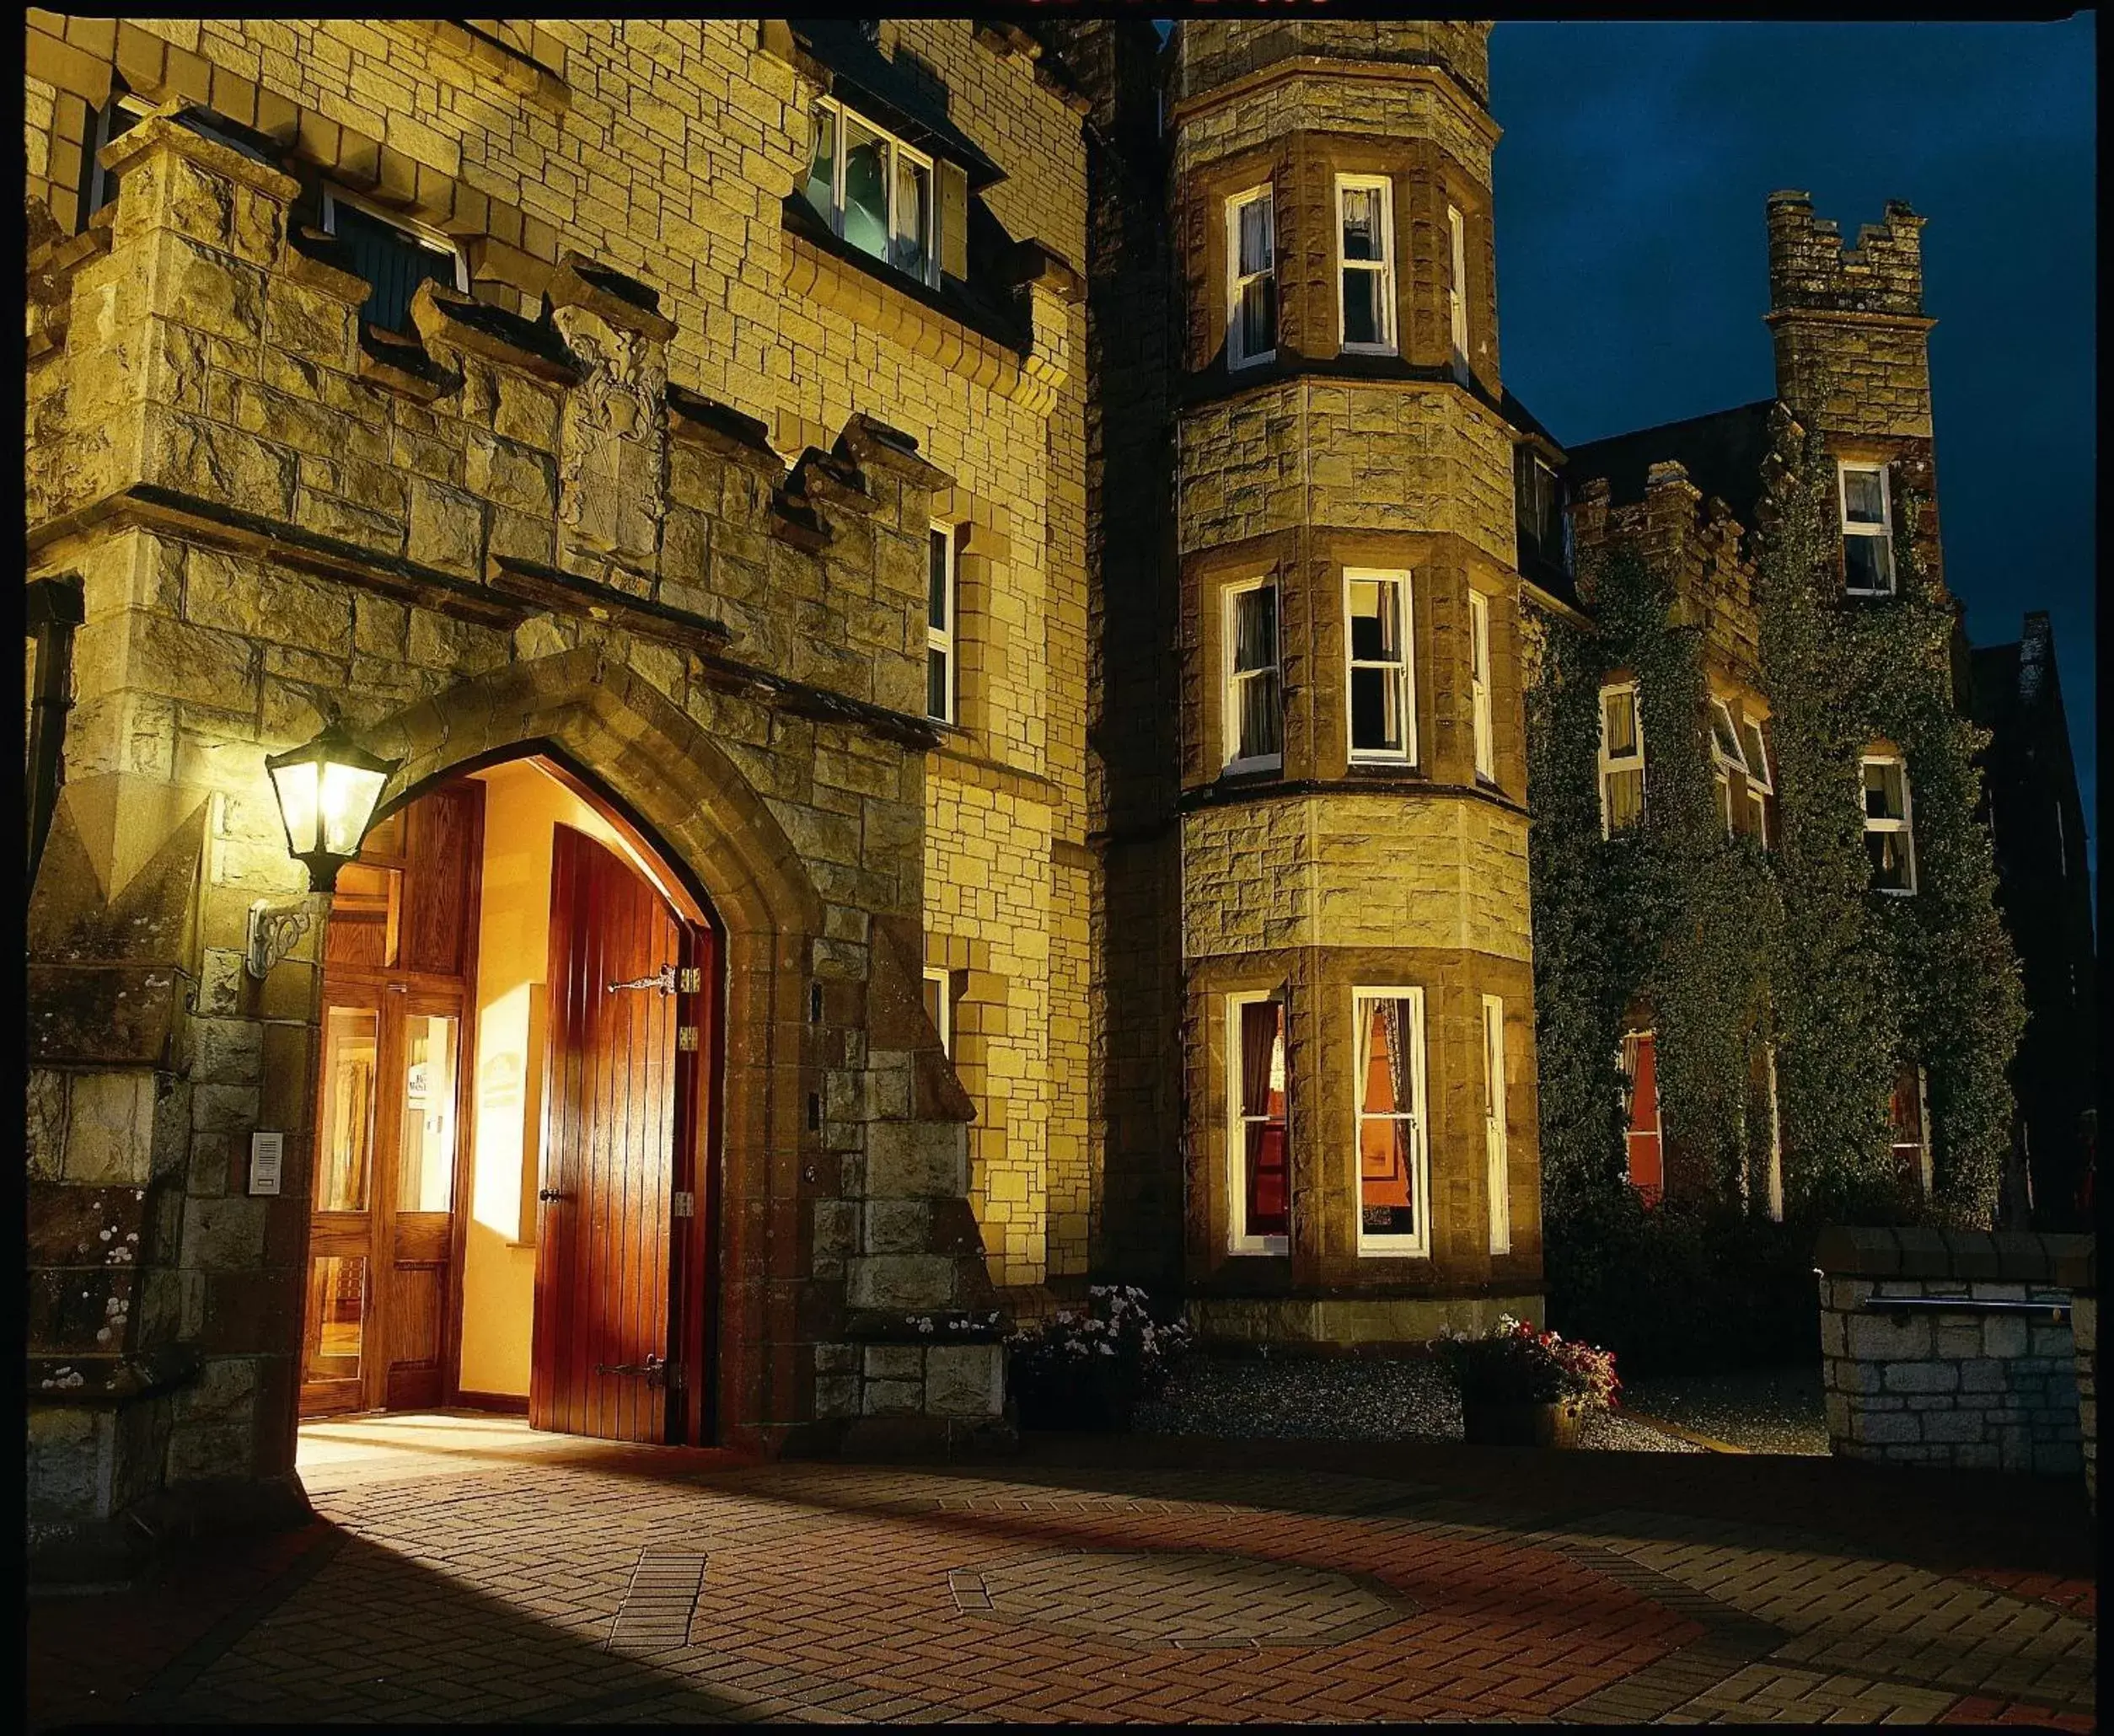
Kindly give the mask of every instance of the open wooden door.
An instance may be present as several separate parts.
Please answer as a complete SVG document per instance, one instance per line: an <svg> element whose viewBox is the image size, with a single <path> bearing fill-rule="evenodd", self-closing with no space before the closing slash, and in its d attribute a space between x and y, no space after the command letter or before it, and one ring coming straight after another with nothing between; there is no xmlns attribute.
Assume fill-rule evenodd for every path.
<svg viewBox="0 0 2114 1736"><path fill-rule="evenodd" d="M678 1099L697 1052L693 1003L701 999L684 926L647 881L610 849L561 823L553 834L548 1042L529 1417L532 1427L617 1440L661 1443L681 1430L668 1374L673 1291L671 1235L677 1216L675 1160ZM694 1190L681 1200L695 1215Z"/></svg>

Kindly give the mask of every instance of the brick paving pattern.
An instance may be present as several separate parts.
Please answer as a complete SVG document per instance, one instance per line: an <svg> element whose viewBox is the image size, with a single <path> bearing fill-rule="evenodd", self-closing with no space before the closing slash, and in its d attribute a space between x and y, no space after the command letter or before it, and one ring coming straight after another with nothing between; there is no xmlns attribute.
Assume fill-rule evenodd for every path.
<svg viewBox="0 0 2114 1736"><path fill-rule="evenodd" d="M1551 1455L1521 1455L1517 1498L1427 1481L1280 1465L1097 1466L1023 1460L974 1468L736 1464L722 1456L614 1449L316 1487L327 1535L292 1547L173 1640L118 1715L179 1722L508 1721L1282 1722L1490 1719L1593 1723L1750 1722L1999 1723L2092 1728L2095 1626L2089 1581L1995 1562L1940 1565L1787 1525L1661 1509L1642 1472L1626 1505L1571 1500ZM87 1598L36 1606L31 1647L41 1726L119 1712L67 1701L48 1678L80 1663ZM105 1645L122 1652L126 1626L103 1622Z"/></svg>

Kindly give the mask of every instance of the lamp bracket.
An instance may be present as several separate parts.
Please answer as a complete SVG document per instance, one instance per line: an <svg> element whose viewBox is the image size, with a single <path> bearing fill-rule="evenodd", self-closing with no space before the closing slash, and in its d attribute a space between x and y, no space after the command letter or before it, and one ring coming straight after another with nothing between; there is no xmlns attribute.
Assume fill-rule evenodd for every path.
<svg viewBox="0 0 2114 1736"><path fill-rule="evenodd" d="M283 960L313 924L313 894L290 897L258 899L249 906L245 962L248 974L261 982L273 967Z"/></svg>

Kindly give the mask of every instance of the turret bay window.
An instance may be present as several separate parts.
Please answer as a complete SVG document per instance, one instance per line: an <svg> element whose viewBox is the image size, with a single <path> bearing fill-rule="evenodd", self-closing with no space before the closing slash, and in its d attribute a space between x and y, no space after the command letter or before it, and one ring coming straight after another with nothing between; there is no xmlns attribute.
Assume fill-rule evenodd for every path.
<svg viewBox="0 0 2114 1736"><path fill-rule="evenodd" d="M1511 1242L1506 1114L1505 1070L1502 999L1495 996L1482 996L1484 1053L1484 1124L1489 1223L1489 1251L1494 1255L1510 1252Z"/></svg>
<svg viewBox="0 0 2114 1736"><path fill-rule="evenodd" d="M1350 758L1355 762L1410 763L1415 758L1414 675L1411 661L1411 585L1408 573L1347 569L1344 574L1347 604L1347 685Z"/></svg>
<svg viewBox="0 0 2114 1736"><path fill-rule="evenodd" d="M1763 721L1743 709L1740 720L1740 737L1744 747L1746 771L1746 796L1751 833L1765 850L1770 845L1769 812L1773 790L1773 774L1770 769L1768 744Z"/></svg>
<svg viewBox="0 0 2114 1736"><path fill-rule="evenodd" d="M1362 1255L1425 1257L1430 1254L1428 1155L1425 1118L1425 1058L1421 988L1358 988L1352 992L1355 1045L1356 1131L1360 1211L1358 1247Z"/></svg>
<svg viewBox="0 0 2114 1736"><path fill-rule="evenodd" d="M1281 1254L1289 1251L1290 1153L1287 1110L1285 1001L1267 992L1235 994L1227 997L1228 1105L1228 1169L1231 1190L1230 1247L1234 1253Z"/></svg>
<svg viewBox="0 0 2114 1736"><path fill-rule="evenodd" d="M947 525L934 523L929 531L928 619L927 644L928 681L927 708L930 717L951 723L956 720L956 625L958 586L954 531Z"/></svg>
<svg viewBox="0 0 2114 1736"><path fill-rule="evenodd" d="M1749 770L1740 735L1728 705L1714 698L1709 703L1710 742L1720 812L1729 836L1736 835L1739 827L1731 783L1731 774L1739 773L1744 780Z"/></svg>
<svg viewBox="0 0 2114 1736"><path fill-rule="evenodd" d="M1335 182L1339 226L1339 341L1343 351L1390 355L1396 352L1392 182L1384 177L1339 175Z"/></svg>
<svg viewBox="0 0 2114 1736"><path fill-rule="evenodd" d="M1264 578L1229 586L1225 592L1223 630L1226 650L1224 765L1228 771L1249 771L1276 768L1282 764L1281 705L1278 643L1278 592L1274 579Z"/></svg>
<svg viewBox="0 0 2114 1736"><path fill-rule="evenodd" d="M1599 776L1603 837L1638 822L1645 814L1645 780L1639 694L1635 683L1604 685L1600 693L1601 730Z"/></svg>
<svg viewBox="0 0 2114 1736"><path fill-rule="evenodd" d="M1838 465L1842 533L1846 592L1854 595L1883 596L1894 594L1896 585L1891 542L1891 503L1888 473L1884 464L1843 462Z"/></svg>
<svg viewBox="0 0 2114 1736"><path fill-rule="evenodd" d="M1494 780L1491 689L1489 600L1482 592L1471 591L1468 599L1470 632L1470 682L1475 773L1478 780L1488 782Z"/></svg>
<svg viewBox="0 0 2114 1736"><path fill-rule="evenodd" d="M1911 895L1917 890L1909 783L1904 759L1894 754L1868 754L1861 761L1865 841L1871 867L1871 884L1875 889L1899 895Z"/></svg>
<svg viewBox="0 0 2114 1736"><path fill-rule="evenodd" d="M813 152L802 195L834 233L848 244L931 287L939 286L942 254L935 161L833 98L822 98L814 104Z"/></svg>
<svg viewBox="0 0 2114 1736"><path fill-rule="evenodd" d="M1618 1062L1623 1089L1628 1179L1647 1204L1655 1203L1662 1197L1664 1187L1663 1131L1656 1076L1655 1032L1633 1031L1623 1037Z"/></svg>
<svg viewBox="0 0 2114 1736"><path fill-rule="evenodd" d="M1459 208L1449 205L1447 211L1451 271L1448 290L1448 305L1452 367L1457 378L1465 384L1469 376L1465 219Z"/></svg>
<svg viewBox="0 0 2114 1736"><path fill-rule="evenodd" d="M371 293L361 309L361 319L380 330L409 335L412 330L410 304L421 283L431 280L465 292L469 287L466 264L459 249L448 238L375 211L335 189L325 189L322 203L322 228L343 246L347 268L371 286Z"/></svg>
<svg viewBox="0 0 2114 1736"><path fill-rule="evenodd" d="M1226 353L1229 368L1268 362L1274 356L1277 337L1277 288L1275 271L1274 192L1267 185L1230 198L1226 205L1227 318Z"/></svg>

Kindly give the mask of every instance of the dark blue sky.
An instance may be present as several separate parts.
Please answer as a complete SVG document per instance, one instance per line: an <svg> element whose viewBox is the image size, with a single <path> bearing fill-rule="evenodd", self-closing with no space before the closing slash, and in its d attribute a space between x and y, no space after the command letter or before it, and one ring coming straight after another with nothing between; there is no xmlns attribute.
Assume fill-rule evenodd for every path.
<svg viewBox="0 0 2114 1736"><path fill-rule="evenodd" d="M1939 480L1948 583L1965 602L1973 644L2015 640L2025 611L2050 612L2087 822L2095 818L2095 21L2090 14L2055 24L1500 23L1491 36L1492 109L1506 133L1495 155L1502 366L1506 383L1560 440L1580 442L1763 399L1774 390L1767 309L1764 200L1776 188L1802 188L1850 241L1896 197L1924 217L1925 310L1940 322L1930 337Z"/></svg>

